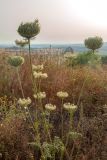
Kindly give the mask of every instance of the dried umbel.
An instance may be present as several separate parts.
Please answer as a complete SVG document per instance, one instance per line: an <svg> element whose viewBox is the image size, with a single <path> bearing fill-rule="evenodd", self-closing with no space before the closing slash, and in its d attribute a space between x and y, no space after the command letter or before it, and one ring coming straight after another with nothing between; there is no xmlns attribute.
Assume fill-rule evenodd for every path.
<svg viewBox="0 0 107 160"><path fill-rule="evenodd" d="M25 107L27 107L30 103L31 105L31 99L28 97L27 99L23 98L21 98L23 99L19 98L18 103L20 106Z"/></svg>
<svg viewBox="0 0 107 160"><path fill-rule="evenodd" d="M33 22L32 22L28 23L30 22L25 23L21 23L19 27L18 28L18 33L23 37L27 39L30 39L34 37L38 34L39 34L40 30L40 25L38 20L37 19Z"/></svg>
<svg viewBox="0 0 107 160"><path fill-rule="evenodd" d="M37 99L42 99L46 98L46 93L44 92L39 92L36 94L34 94L34 98Z"/></svg>
<svg viewBox="0 0 107 160"><path fill-rule="evenodd" d="M20 56L11 56L10 58L9 56L8 63L12 66L17 67L21 66L24 62L24 58Z"/></svg>
<svg viewBox="0 0 107 160"><path fill-rule="evenodd" d="M50 104L46 104L45 106L45 110L46 109L50 111L54 111L56 109L56 105Z"/></svg>
<svg viewBox="0 0 107 160"><path fill-rule="evenodd" d="M63 105L64 109L74 112L77 110L77 105L75 105L70 103L66 103Z"/></svg>
<svg viewBox="0 0 107 160"><path fill-rule="evenodd" d="M57 91L57 96L60 98L67 98L69 96L67 92L59 91L58 93Z"/></svg>
<svg viewBox="0 0 107 160"><path fill-rule="evenodd" d="M43 70L44 68L43 64L41 65L32 65L33 72L34 71L39 72Z"/></svg>
<svg viewBox="0 0 107 160"><path fill-rule="evenodd" d="M46 79L48 77L47 73L38 72L34 71L33 74L34 78L36 79L43 78L41 79Z"/></svg>
<svg viewBox="0 0 107 160"><path fill-rule="evenodd" d="M15 42L17 46L23 47L27 45L28 43L28 41L26 40L16 40Z"/></svg>

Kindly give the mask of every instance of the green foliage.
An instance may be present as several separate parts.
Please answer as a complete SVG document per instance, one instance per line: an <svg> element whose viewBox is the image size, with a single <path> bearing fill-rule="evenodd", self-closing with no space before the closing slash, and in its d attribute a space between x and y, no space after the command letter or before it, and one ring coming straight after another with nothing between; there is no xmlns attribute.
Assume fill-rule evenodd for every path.
<svg viewBox="0 0 107 160"><path fill-rule="evenodd" d="M19 34L23 37L27 39L30 39L34 37L38 34L39 34L40 30L40 25L38 20L37 19L33 22L27 23L29 22L25 23L21 23L19 27L18 26L18 30L17 30Z"/></svg>
<svg viewBox="0 0 107 160"><path fill-rule="evenodd" d="M70 135L68 136L74 140L76 140L82 137L82 134L77 132L71 132L68 134Z"/></svg>
<svg viewBox="0 0 107 160"><path fill-rule="evenodd" d="M54 154L54 149L53 144L50 144L46 142L44 142L42 146L44 154L43 155L45 159L49 158L53 158Z"/></svg>
<svg viewBox="0 0 107 160"><path fill-rule="evenodd" d="M93 52L97 49L101 48L103 44L103 41L101 37L99 37L95 36L97 37L89 37L87 40L86 38L84 42L85 44L85 45L87 48L92 50Z"/></svg>
<svg viewBox="0 0 107 160"><path fill-rule="evenodd" d="M97 65L101 63L101 57L97 54L90 52L85 52L81 54L76 55L78 56L76 57L73 58L73 57L69 59L69 63L68 64L69 66L73 65L71 66L80 65L94 65L92 66Z"/></svg>
<svg viewBox="0 0 107 160"><path fill-rule="evenodd" d="M10 58L9 56L8 62L11 66L18 67L24 63L24 58L20 56L11 56Z"/></svg>
<svg viewBox="0 0 107 160"><path fill-rule="evenodd" d="M45 159L50 158L54 158L55 154L58 153L62 153L60 152L64 151L64 145L62 141L59 137L54 137L54 139L53 143L49 144L51 143L44 142L42 146L44 153L44 157Z"/></svg>
<svg viewBox="0 0 107 160"><path fill-rule="evenodd" d="M64 150L64 145L61 139L60 138L55 136L54 139L54 145L56 152L59 152Z"/></svg>
<svg viewBox="0 0 107 160"><path fill-rule="evenodd" d="M107 64L107 56L102 56L101 58L102 64Z"/></svg>

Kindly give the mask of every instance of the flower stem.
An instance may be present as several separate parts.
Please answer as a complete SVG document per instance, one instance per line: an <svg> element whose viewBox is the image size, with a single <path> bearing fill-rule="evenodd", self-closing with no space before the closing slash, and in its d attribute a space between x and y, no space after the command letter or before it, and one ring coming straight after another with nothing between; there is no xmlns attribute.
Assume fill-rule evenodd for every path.
<svg viewBox="0 0 107 160"><path fill-rule="evenodd" d="M62 142L63 140L63 100L62 98L62 102L61 111L61 132Z"/></svg>
<svg viewBox="0 0 107 160"><path fill-rule="evenodd" d="M23 99L24 97L24 93L22 85L21 80L19 73L19 68L17 68L16 72L17 70L17 75L20 87L22 95Z"/></svg>

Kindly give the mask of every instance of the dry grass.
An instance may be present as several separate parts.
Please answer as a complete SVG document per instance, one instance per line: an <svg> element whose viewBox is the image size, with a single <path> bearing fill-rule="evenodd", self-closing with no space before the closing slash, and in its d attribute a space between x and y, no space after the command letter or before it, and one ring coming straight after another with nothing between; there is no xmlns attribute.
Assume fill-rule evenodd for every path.
<svg viewBox="0 0 107 160"><path fill-rule="evenodd" d="M44 103L53 103L57 105L57 111L55 116L54 114L52 121L54 121L54 125L55 129L52 134L56 133L58 136L60 129L60 102L56 94L59 91L66 91L69 93L69 97L64 102L70 102L76 104L79 106L83 105L83 118L81 121L79 130L84 136L81 142L76 142L74 149L74 156L76 152L78 157L75 157L75 160L106 160L102 158L102 151L104 154L103 146L105 134L105 130L103 114L104 113L103 109L103 105L107 103L107 73L106 66L101 66L103 67L99 69L95 69L85 66L78 66L74 68L67 67L65 63L59 63L59 57L53 55L53 58L44 56L32 55L33 63L34 65L43 63L45 67L44 72L48 73L48 79L44 80L41 86L41 90L46 92L47 96L46 100L44 100ZM9 144L11 149L12 147L12 152L10 152L8 145L6 149L8 153L13 155L17 155L21 154L21 157L25 156L25 160L27 160L26 154L28 154L27 146L27 142L32 136L26 134L30 131L25 132L27 124L24 124L23 120L20 119L20 117L15 117L17 118L11 120L5 124L5 128L0 129L0 139L3 138L2 141ZM10 101L12 100L13 105L13 97L17 98L21 97L21 93L15 69L11 67L7 64L7 60L9 55L5 53L1 53L0 56L0 96L7 96L9 100L9 104L5 105L10 107ZM25 62L20 69L20 74L24 91L25 97L31 97L33 103L33 107L35 106L35 102L33 98L33 93L30 72L29 60L27 55L24 55ZM67 127L67 115L65 113L64 122ZM77 110L74 121L78 120L78 112ZM69 146L70 151L72 147L72 142ZM9 156L14 159L18 157L13 156ZM10 146L16 144L17 142L17 147ZM0 102L0 106L3 106L3 103ZM22 138L18 142L18 137ZM21 160L20 156L19 156L17 160ZM76 127L76 121L73 126ZM11 138L15 135L15 139ZM78 146L80 147L78 152Z"/></svg>
<svg viewBox="0 0 107 160"><path fill-rule="evenodd" d="M60 65L57 62L56 57L52 59L51 60L51 61L45 58L45 63L43 58L36 55L31 56L33 60L33 64L40 64L44 63L45 68L44 70L48 75L48 79L43 81L41 85L42 90L46 92L47 96L46 103L52 102L58 105L59 103L57 96L56 98L56 93L61 90L66 91L68 92L70 96L67 100L75 104L79 104L82 102L87 111L86 112L87 115L91 115L90 114L90 109L94 111L91 114L95 114L96 110L98 110L98 107L107 103L107 93L106 95L107 89L107 73L106 68L101 69L99 70L90 68L85 66L85 67L77 66L79 67L73 68L67 67L64 63ZM10 96L21 97L21 93L19 85L15 71L15 69L11 67L7 64L7 61L8 55L2 54L0 56L0 72L1 70L0 77L0 94L1 96L5 95ZM24 64L20 69L20 73L23 87L25 95L27 98L29 96L33 98L32 95L33 95L31 79L30 78L30 73L29 60L26 54L25 58L25 62Z"/></svg>

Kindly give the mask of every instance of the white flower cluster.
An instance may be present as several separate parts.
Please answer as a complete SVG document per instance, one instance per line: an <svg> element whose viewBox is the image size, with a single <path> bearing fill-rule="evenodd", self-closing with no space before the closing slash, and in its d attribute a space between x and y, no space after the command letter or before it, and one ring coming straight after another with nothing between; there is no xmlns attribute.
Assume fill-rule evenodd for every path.
<svg viewBox="0 0 107 160"><path fill-rule="evenodd" d="M48 77L47 73L38 72L34 71L33 74L34 78L39 79L39 78L46 79Z"/></svg>
<svg viewBox="0 0 107 160"><path fill-rule="evenodd" d="M46 93L44 92L39 92L36 94L34 94L34 98L37 99L42 99L46 98Z"/></svg>
<svg viewBox="0 0 107 160"><path fill-rule="evenodd" d="M28 97L27 99L23 98L21 98L23 99L19 98L18 103L20 105L23 107L25 107L29 105L30 103L31 105L31 99Z"/></svg>
<svg viewBox="0 0 107 160"><path fill-rule="evenodd" d="M42 71L44 68L43 64L41 65L32 65L33 72L34 71Z"/></svg>
<svg viewBox="0 0 107 160"><path fill-rule="evenodd" d="M59 91L61 92L57 92L57 96L60 98L67 98L69 96L67 92Z"/></svg>
<svg viewBox="0 0 107 160"><path fill-rule="evenodd" d="M37 79L41 79L39 78L46 79L48 77L47 73L43 73L42 71L44 68L44 66L42 65L32 65L33 73L34 78Z"/></svg>
<svg viewBox="0 0 107 160"><path fill-rule="evenodd" d="M54 111L56 109L56 105L50 104L51 103L45 105L45 109L46 109L50 111Z"/></svg>
<svg viewBox="0 0 107 160"><path fill-rule="evenodd" d="M64 109L72 111L76 111L77 107L78 106L70 103L66 103L63 105Z"/></svg>

